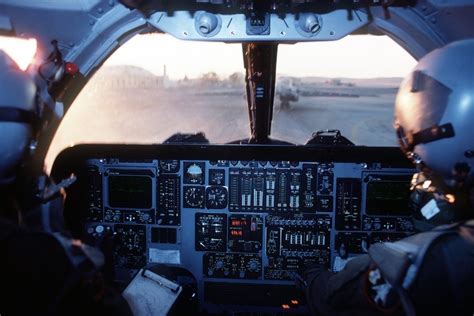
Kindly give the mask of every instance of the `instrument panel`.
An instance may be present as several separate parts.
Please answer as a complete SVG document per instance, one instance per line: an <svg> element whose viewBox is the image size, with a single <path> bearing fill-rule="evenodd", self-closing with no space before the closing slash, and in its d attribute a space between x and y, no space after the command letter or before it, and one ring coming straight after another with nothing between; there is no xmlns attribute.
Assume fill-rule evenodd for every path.
<svg viewBox="0 0 474 316"><path fill-rule="evenodd" d="M202 310L211 314L226 311L247 311L272 312L284 311L305 312L304 302L294 286L295 274L312 265L319 264L335 271L341 270L350 259L365 252L374 242L399 240L415 231L408 207L410 180L414 171L398 151L392 148L348 148L340 150L306 149L302 146L226 146L222 147L185 145L186 150L168 145L155 146L152 150L144 150L131 160L132 150L124 145L111 150L90 150L87 145L70 151L57 159L64 161L54 166L64 174L74 169L82 180L80 190L69 192L81 200L87 200L79 209L84 225L83 229L88 238L100 240L107 234L114 237L113 260L116 281L127 283L138 269L149 263L158 263L181 267L193 274L197 281L198 297ZM76 162L66 168L67 156L75 156Z"/></svg>

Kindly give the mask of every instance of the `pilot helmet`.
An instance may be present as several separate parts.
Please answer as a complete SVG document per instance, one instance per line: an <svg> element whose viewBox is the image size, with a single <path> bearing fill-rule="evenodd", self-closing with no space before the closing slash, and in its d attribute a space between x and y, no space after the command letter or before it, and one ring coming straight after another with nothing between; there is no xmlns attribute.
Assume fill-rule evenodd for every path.
<svg viewBox="0 0 474 316"><path fill-rule="evenodd" d="M7 54L0 50L0 158L0 185L5 185L11 183L15 180L17 168L21 163L28 151L32 136L35 117L36 86L32 78L26 73L19 69L17 65Z"/></svg>
<svg viewBox="0 0 474 316"><path fill-rule="evenodd" d="M435 50L423 57L411 73L402 83L397 96L395 106L395 119L394 123L401 148L411 160L420 166L422 170L435 173L443 178L445 183L452 187L460 187L472 182L474 171L474 135L472 127L472 122L474 118L474 63L472 57L474 53L474 39L454 42L441 48Z"/></svg>

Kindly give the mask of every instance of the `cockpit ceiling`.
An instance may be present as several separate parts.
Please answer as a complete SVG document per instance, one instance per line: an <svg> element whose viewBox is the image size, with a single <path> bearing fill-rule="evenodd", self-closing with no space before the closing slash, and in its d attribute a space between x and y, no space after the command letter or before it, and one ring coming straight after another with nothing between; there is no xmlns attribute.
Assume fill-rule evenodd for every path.
<svg viewBox="0 0 474 316"><path fill-rule="evenodd" d="M280 1L202 0L196 1L122 1L130 5L145 3L137 9L128 8L115 0L88 0L66 2L61 0L40 1L32 0L1 0L0 5L0 32L38 40L38 58L44 58L50 50L50 42L56 39L66 60L75 62L86 76L99 65L121 44L136 33L145 32L166 32L180 39L188 40L236 42L265 41L286 43L336 40L353 33L386 34L390 36L415 57L420 58L428 52L447 43L474 35L474 26L471 17L474 13L474 0L428 1L335 1L308 1L304 0ZM388 4L381 7L380 3Z"/></svg>

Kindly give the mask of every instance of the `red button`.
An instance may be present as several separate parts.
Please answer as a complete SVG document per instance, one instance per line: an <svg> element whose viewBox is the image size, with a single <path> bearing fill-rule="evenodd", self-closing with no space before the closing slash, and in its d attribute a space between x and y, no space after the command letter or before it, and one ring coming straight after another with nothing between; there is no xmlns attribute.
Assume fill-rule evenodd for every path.
<svg viewBox="0 0 474 316"><path fill-rule="evenodd" d="M79 72L79 68L75 63L67 62L65 64L65 72L70 75L74 75L78 73Z"/></svg>

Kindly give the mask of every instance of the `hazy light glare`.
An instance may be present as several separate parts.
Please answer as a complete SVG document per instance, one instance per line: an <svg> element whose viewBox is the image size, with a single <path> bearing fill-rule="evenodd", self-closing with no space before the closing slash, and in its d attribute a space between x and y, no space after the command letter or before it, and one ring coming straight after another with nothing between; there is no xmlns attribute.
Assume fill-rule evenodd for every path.
<svg viewBox="0 0 474 316"><path fill-rule="evenodd" d="M213 71L221 75L228 75L234 72L243 72L243 61L241 44L231 44L208 42L199 42L183 41L176 39L169 35L159 34L148 34L135 36L120 48L106 61L105 65L131 65L141 67L150 71L157 75L162 75L163 71L163 65L167 65L168 75L171 79L181 79L185 76L192 78L196 78L205 73Z"/></svg>
<svg viewBox="0 0 474 316"><path fill-rule="evenodd" d="M37 50L37 43L36 39L24 39L13 37L0 36L0 49L6 52L17 64L21 70L26 70L32 62Z"/></svg>
<svg viewBox="0 0 474 316"><path fill-rule="evenodd" d="M461 97L459 109L459 112L463 114L464 115L468 113L468 111L472 106L473 102L472 97L471 95L466 93L467 94L462 95Z"/></svg>
<svg viewBox="0 0 474 316"><path fill-rule="evenodd" d="M180 41L168 35L148 34L135 36L110 56L105 65L129 65L139 67L102 67L78 97L64 119L54 139L47 158L49 167L58 152L73 143L160 143L175 133L192 133L203 131L212 143L223 143L248 138L250 133L244 84L228 80L215 82L205 79L174 82L184 77L195 78L213 71L222 79L234 72L244 72L241 44ZM347 137L359 145L378 146L395 146L396 140L392 125L394 98L400 79L352 80L313 80L309 78L301 78L302 88L308 92L323 91L341 93L341 96L304 96L287 111L282 111L279 98L275 98L274 114L272 126L272 138L303 144L316 130L338 129ZM415 64L414 59L388 37L354 36L335 42L321 42L279 46L277 73L281 75L304 76L370 78L377 77L404 77ZM167 65L167 74L171 80L164 78L153 78L148 72L161 76L163 72L163 65ZM358 97L346 97L345 94Z"/></svg>
<svg viewBox="0 0 474 316"><path fill-rule="evenodd" d="M301 76L338 77L361 78L392 77L405 77L416 64L416 60L406 51L390 38L386 36L355 35L357 36L348 36L338 41L300 43L293 45L279 45L277 73L283 74Z"/></svg>
<svg viewBox="0 0 474 316"><path fill-rule="evenodd" d="M285 75L298 76L342 77L359 78L388 77L404 77L416 65L416 60L397 44L386 36L349 36L341 40L332 42L320 42L300 43L293 45L279 45L277 73ZM185 75L192 79L197 77L212 70L224 78L234 72L244 72L241 44L231 44L208 42L195 42L178 40L169 35L157 34L148 34L134 37L120 48L106 61L105 65L132 65L144 68L158 75L163 74L163 65L167 66L169 77L173 79L182 79Z"/></svg>

